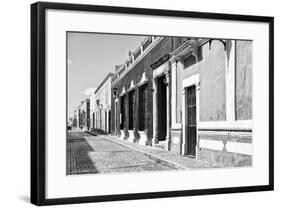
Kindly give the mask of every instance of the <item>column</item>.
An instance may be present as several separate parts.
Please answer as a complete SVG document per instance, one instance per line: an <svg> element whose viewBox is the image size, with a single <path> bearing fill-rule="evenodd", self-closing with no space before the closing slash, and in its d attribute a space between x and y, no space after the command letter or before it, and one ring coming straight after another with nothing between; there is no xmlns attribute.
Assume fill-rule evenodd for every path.
<svg viewBox="0 0 281 208"><path fill-rule="evenodd" d="M114 106L115 104L114 114L115 112L114 117L114 127L115 135L118 136L119 136L120 125L118 125L120 120L119 118L119 114L117 113L119 113L118 104L118 98L115 99L115 103Z"/></svg>
<svg viewBox="0 0 281 208"><path fill-rule="evenodd" d="M102 127L102 110L101 105L99 111L100 111L99 114L99 120L100 118L99 123L99 128L101 131Z"/></svg>
<svg viewBox="0 0 281 208"><path fill-rule="evenodd" d="M107 111L105 108L104 113L104 120L103 118L104 127L103 127L105 132L107 133Z"/></svg>
<svg viewBox="0 0 281 208"><path fill-rule="evenodd" d="M186 103L185 95L186 97L185 92L186 94L184 86L182 89L181 93L182 97L182 122L183 126L182 131L182 144L181 149L182 147L181 151L182 149L181 153L182 152L181 154L185 155L187 154L186 151L186 127L185 129L186 123L186 110L185 105L186 105L185 101ZM200 115L197 115L197 119L199 116Z"/></svg>
<svg viewBox="0 0 281 208"><path fill-rule="evenodd" d="M176 124L177 110L176 111L177 107L176 105L177 101L177 60L176 62L175 58L171 64L171 80L172 78L171 94L172 98L171 99L171 114L172 128L175 128Z"/></svg>
<svg viewBox="0 0 281 208"><path fill-rule="evenodd" d="M167 71L166 73L165 71L166 87L166 103L167 111L166 109L167 113L167 122L166 133L167 131L166 136L166 142L168 142L168 144L167 148L169 149L170 137L170 93L169 89L170 79L169 71Z"/></svg>
<svg viewBox="0 0 281 208"><path fill-rule="evenodd" d="M155 77L153 80L153 132L152 145L157 144L158 142L158 114L157 110L158 112L157 105L157 80Z"/></svg>
<svg viewBox="0 0 281 208"><path fill-rule="evenodd" d="M109 111L108 109L106 114L107 116L107 129L106 130L109 135L109 125L111 125L109 119Z"/></svg>
<svg viewBox="0 0 281 208"><path fill-rule="evenodd" d="M235 121L235 49L236 45L235 44L235 40L227 40L226 45L226 120L227 122L231 122Z"/></svg>

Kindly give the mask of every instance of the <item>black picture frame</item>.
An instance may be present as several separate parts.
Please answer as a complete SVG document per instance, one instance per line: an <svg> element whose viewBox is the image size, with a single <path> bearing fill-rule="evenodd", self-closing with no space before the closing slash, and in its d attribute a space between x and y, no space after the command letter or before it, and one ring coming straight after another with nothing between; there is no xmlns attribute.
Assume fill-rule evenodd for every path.
<svg viewBox="0 0 281 208"><path fill-rule="evenodd" d="M106 201L129 200L153 198L174 197L213 194L221 194L242 192L267 191L274 189L274 69L274 18L265 16L256 16L210 13L194 12L136 8L122 7L101 6L78 4L52 3L46 2L38 2L31 5L31 203L38 205L71 204L74 203L99 202ZM146 193L94 196L65 198L46 199L46 174L45 176L46 158L46 129L45 131L46 106L45 55L45 17L47 9L54 9L78 11L84 11L105 12L127 14L150 15L163 16L197 18L205 19L228 20L269 23L269 77L269 161L269 184L260 186L250 186L230 188L221 188L194 190L170 191Z"/></svg>

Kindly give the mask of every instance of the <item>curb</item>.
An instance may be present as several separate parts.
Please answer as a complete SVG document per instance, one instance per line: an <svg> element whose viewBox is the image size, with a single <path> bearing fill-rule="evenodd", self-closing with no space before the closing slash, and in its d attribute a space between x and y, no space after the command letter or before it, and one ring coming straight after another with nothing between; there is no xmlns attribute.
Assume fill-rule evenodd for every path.
<svg viewBox="0 0 281 208"><path fill-rule="evenodd" d="M169 165L179 170L188 170L190 169L186 167L176 163L162 158L153 154L149 153L143 151L130 146L131 145L127 145L123 143L119 143L118 141L112 140L108 138L104 137L105 136L101 134L101 135L96 134L92 132L86 131L85 132L95 136L99 136L108 141L113 142L120 145L126 146L126 147L138 152L139 152L145 155L168 164Z"/></svg>

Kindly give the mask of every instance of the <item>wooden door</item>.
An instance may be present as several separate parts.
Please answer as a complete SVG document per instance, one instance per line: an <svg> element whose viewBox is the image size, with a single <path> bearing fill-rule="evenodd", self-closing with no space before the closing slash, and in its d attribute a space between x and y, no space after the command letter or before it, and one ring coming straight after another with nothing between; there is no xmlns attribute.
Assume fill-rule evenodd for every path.
<svg viewBox="0 0 281 208"><path fill-rule="evenodd" d="M163 76L158 78L157 85L157 108L158 126L157 124L158 132L158 139L159 141L163 141L166 139L167 129L167 87L164 81L165 80L165 76Z"/></svg>
<svg viewBox="0 0 281 208"><path fill-rule="evenodd" d="M139 89L139 131L144 131L146 129L147 111L147 84L143 84Z"/></svg>
<svg viewBox="0 0 281 208"><path fill-rule="evenodd" d="M191 86L191 87L186 88L186 135L187 155L194 156L196 155L196 145L197 131L196 112L196 88L195 86Z"/></svg>
<svg viewBox="0 0 281 208"><path fill-rule="evenodd" d="M134 108L135 102L134 98L135 94L133 93L135 93L133 89L132 91L129 92L129 96L128 111L129 122L128 127L129 130L133 130L134 126Z"/></svg>

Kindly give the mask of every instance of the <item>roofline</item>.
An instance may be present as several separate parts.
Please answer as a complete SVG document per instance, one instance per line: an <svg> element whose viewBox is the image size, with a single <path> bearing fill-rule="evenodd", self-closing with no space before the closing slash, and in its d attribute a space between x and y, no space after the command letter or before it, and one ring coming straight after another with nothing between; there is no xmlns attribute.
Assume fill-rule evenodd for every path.
<svg viewBox="0 0 281 208"><path fill-rule="evenodd" d="M119 75L117 79L112 82L112 86L115 86L117 82L118 81L119 81L125 77L127 73L128 73L142 60L146 57L146 55L150 53L164 38L163 36L155 36L156 39L147 47L151 47L148 49L143 51L143 53L141 53L137 59L127 68L126 69L121 75ZM114 75L118 73L116 71L116 73ZM149 37L148 35L147 37Z"/></svg>
<svg viewBox="0 0 281 208"><path fill-rule="evenodd" d="M114 75L115 74L111 72L109 73L108 74L100 84L97 88L94 93L96 94L107 80L108 79Z"/></svg>

